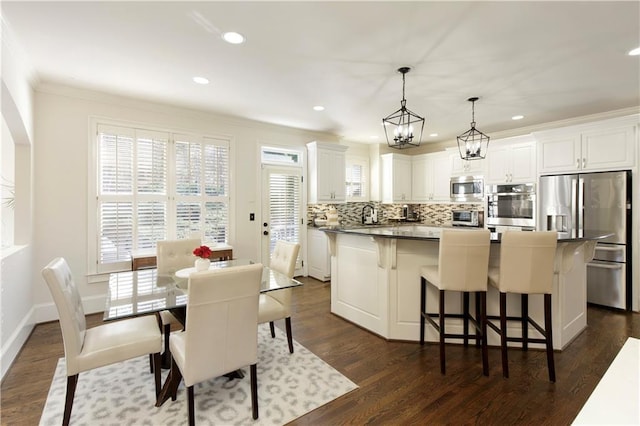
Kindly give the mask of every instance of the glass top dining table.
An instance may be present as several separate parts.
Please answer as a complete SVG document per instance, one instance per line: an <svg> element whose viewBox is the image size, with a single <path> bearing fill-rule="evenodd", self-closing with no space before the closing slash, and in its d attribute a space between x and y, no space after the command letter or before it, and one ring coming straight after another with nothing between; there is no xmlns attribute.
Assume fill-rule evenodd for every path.
<svg viewBox="0 0 640 426"><path fill-rule="evenodd" d="M188 275L195 268L188 268L178 271L173 275L159 275L156 268L110 273L108 291L103 319L106 321L138 316L157 312L169 309L185 308L188 300ZM262 274L261 293L303 285L300 282L265 266ZM211 262L210 269L217 269L256 263L245 259L234 259L234 260Z"/></svg>

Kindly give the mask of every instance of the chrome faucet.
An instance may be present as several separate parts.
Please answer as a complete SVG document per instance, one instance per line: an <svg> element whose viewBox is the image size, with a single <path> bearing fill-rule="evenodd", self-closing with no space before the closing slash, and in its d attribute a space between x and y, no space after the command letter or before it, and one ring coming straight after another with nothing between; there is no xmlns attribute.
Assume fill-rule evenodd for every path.
<svg viewBox="0 0 640 426"><path fill-rule="evenodd" d="M365 224L366 222L365 218L366 218L365 214L365 210L368 206L370 210L369 216L372 217L372 222L373 220L373 213L375 209L373 205L369 204L367 204L362 208L361 221L362 219L362 224Z"/></svg>

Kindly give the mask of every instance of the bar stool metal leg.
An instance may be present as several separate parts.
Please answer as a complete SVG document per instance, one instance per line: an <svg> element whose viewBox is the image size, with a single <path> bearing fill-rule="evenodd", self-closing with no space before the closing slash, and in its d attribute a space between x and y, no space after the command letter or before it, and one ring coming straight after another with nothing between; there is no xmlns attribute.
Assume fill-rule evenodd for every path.
<svg viewBox="0 0 640 426"><path fill-rule="evenodd" d="M509 376L508 362L507 345L507 337L506 332L507 328L506 307L506 293L500 292L500 331L501 345L502 363L503 377L508 378Z"/></svg>
<svg viewBox="0 0 640 426"><path fill-rule="evenodd" d="M522 329L521 333L523 341L522 342L522 351L528 351L528 317L529 319L528 310L528 294L521 294L521 312L522 316L521 321L521 329Z"/></svg>
<svg viewBox="0 0 640 426"><path fill-rule="evenodd" d="M479 326L481 331L482 349L483 375L488 376L489 374L488 353L487 334L487 320L486 297L486 292L476 292L476 299L480 298L481 312L477 311L476 318L480 322ZM477 330L476 333L477 336Z"/></svg>
<svg viewBox="0 0 640 426"><path fill-rule="evenodd" d="M544 297L545 323L545 330L547 359L549 379L552 383L556 381L553 347L552 322L552 316L551 312L552 308L551 298L551 294L545 294Z"/></svg>
<svg viewBox="0 0 640 426"><path fill-rule="evenodd" d="M426 308L426 282L425 278L421 277L421 281L420 312L420 345L424 345L425 322Z"/></svg>
<svg viewBox="0 0 640 426"><path fill-rule="evenodd" d="M439 306L439 318L440 334L439 332L440 340L440 357L441 373L445 375L445 311L445 291L440 289Z"/></svg>

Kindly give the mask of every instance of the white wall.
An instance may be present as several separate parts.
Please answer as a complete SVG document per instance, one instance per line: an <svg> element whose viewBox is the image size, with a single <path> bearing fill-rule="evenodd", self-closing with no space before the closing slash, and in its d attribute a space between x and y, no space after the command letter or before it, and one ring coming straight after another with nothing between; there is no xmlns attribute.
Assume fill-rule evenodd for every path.
<svg viewBox="0 0 640 426"><path fill-rule="evenodd" d="M87 228L87 176L89 164L89 119L94 116L143 124L166 129L191 131L209 135L225 135L232 140L232 182L231 197L235 210L231 233L235 257L260 259L259 220L249 222L249 212L255 212L260 219L260 178L259 145L264 144L297 147L304 147L307 142L318 139L333 141L333 136L270 125L118 97L111 95L58 86L42 86L36 93L35 107L34 192L34 241L39 250L34 251L33 273L37 278L34 287L34 301L36 305L38 322L57 318L47 287L40 277L40 270L53 258L61 256L67 259L85 302L84 307L87 312L103 311L106 282L90 282L87 276L87 239L94 237Z"/></svg>
<svg viewBox="0 0 640 426"><path fill-rule="evenodd" d="M31 238L31 148L33 132L33 92L30 82L31 73L6 23L2 20L2 64L1 99L2 105L2 162L3 172L11 173L15 186L15 205L12 217L5 218L12 221L8 226L13 226L13 235L3 234L3 238L11 239L13 243L2 249L2 260L0 266L0 378L4 376L34 326L32 291L33 286L32 267Z"/></svg>

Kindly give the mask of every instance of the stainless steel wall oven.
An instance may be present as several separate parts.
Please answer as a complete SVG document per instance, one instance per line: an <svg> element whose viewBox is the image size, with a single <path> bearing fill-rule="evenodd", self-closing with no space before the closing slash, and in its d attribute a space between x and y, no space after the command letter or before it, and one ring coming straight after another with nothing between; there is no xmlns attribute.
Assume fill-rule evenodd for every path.
<svg viewBox="0 0 640 426"><path fill-rule="evenodd" d="M528 183L526 184L509 184L487 185L486 189L487 199L487 203L485 217L485 226L490 227L503 226L516 227L520 227L524 230L533 230L536 226L536 196L534 183Z"/></svg>

